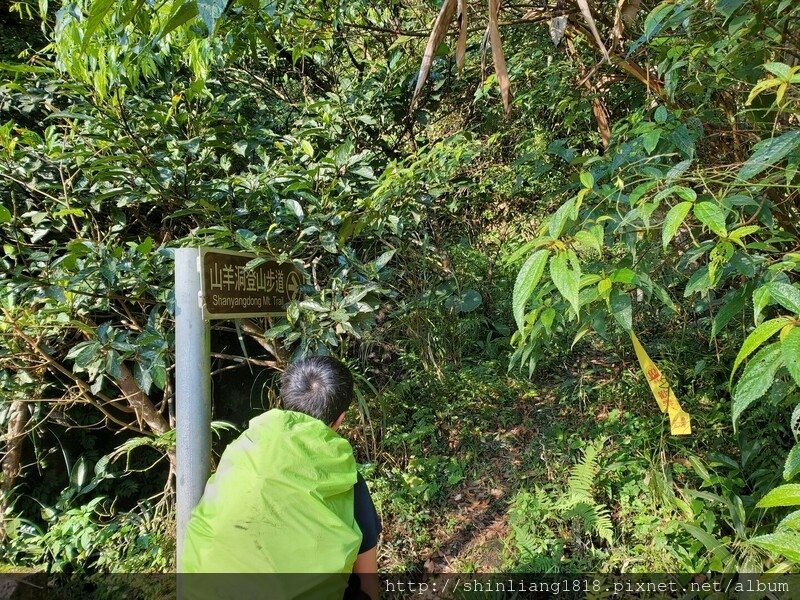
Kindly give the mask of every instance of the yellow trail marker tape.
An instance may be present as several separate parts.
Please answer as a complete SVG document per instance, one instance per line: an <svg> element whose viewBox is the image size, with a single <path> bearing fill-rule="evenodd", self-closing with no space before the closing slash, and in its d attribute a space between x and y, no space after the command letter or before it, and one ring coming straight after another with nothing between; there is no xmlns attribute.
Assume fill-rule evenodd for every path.
<svg viewBox="0 0 800 600"><path fill-rule="evenodd" d="M633 331L631 330L630 335L639 363L662 413L667 412L669 416L671 431L671 435L691 435L691 416L682 409L666 378L648 355Z"/></svg>

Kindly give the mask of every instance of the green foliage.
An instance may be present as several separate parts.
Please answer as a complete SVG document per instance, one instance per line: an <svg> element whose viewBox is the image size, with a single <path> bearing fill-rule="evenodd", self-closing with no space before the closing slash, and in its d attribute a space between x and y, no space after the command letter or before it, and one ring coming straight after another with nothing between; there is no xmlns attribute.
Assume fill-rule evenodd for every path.
<svg viewBox="0 0 800 600"><path fill-rule="evenodd" d="M800 504L800 484L786 484L777 487L771 490L758 502L757 506L761 508L768 508L788 506L792 506Z"/></svg>
<svg viewBox="0 0 800 600"><path fill-rule="evenodd" d="M88 444L89 434L69 430L99 423L109 430L93 456L125 457L129 488L102 489L110 502L126 493L148 495L165 482L167 507L174 482L174 388L171 379L174 344L173 248L203 245L251 251L261 260L291 261L304 273L303 299L288 307L286 318L240 325L264 351L249 358L280 367L297 354L333 352L345 358L354 344L384 341L374 332L389 311L412 311L419 296L429 293L394 265L427 231L427 220L454 213L462 201L446 186L460 179L465 189L476 184L467 169L483 148L467 133L420 141L417 151L406 151L405 90L413 69L399 50L386 50L382 39L356 27L359 37L337 35L341 25L387 23L392 15L388 7L362 14L355 8L315 6L310 20L302 3L275 8L254 3L227 3L81 0L61 4L53 22L44 9L42 16L52 42L32 63L4 63L0 112L0 232L2 239L0 290L0 384L3 398L43 398L27 426L47 432L43 444L33 435L19 443L26 447L32 442L41 464L59 444ZM57 520L42 519L31 502L6 498L2 510L17 509L22 523L34 523L42 535L60 539L68 532L89 532L91 547L58 546L49 558L64 571L97 551L96 539L113 544L100 525L101 517L75 492L63 500ZM481 307L484 298L473 286L456 283L447 294L455 327ZM49 490L36 490L37 500L51 505L64 483L48 464ZM352 54L350 44L379 57L363 64ZM36 549L14 555L23 563L38 554Z"/></svg>
<svg viewBox="0 0 800 600"><path fill-rule="evenodd" d="M647 2L611 48L613 58L588 71L595 36L571 39L572 49L553 48L546 26L519 26L527 7L503 6L503 48L515 93L511 121L503 121L493 73L476 85L483 62L470 51L459 78L446 51L431 57L428 84L412 112L408 112L423 42L417 34L433 21L437 8L385 3L322 3L197 0L71 0L48 12L48 3L15 2L19 15L39 15L50 45L39 53L2 44L0 95L0 428L11 429L10 403L25 400L25 450L35 458L0 502L8 527L3 559L19 564L47 561L53 570L171 570L171 494L174 433L172 256L175 248L204 245L250 251L261 260L292 262L303 274L303 298L288 306L285 318L236 323L244 364L277 366L306 353L334 353L370 375L359 376L358 403L372 443L365 457L390 538L387 553L405 568L437 541L434 523L449 535L457 525L436 521L454 499L483 485L511 496L508 565L537 571L672 568L675 559L685 571L789 569L797 562L797 514L786 514L800 469L800 316L798 71L791 28L800 15L796 2ZM635 329L645 340L704 434L682 446L661 438L663 424L641 379L631 375L626 333ZM552 395L542 398L504 367L522 369ZM592 3L598 25L615 22L614 3ZM497 483L497 464L520 473ZM595 131L599 111L609 117L608 131ZM537 434L522 444L520 422ZM158 505L141 501L166 489Z"/></svg>
<svg viewBox="0 0 800 600"><path fill-rule="evenodd" d="M776 27L797 18L797 8L775 1L759 2L757 7L735 6L736 17L697 1L658 4L645 19L643 36L629 47L644 52L664 81L664 102L655 109L631 109L613 124L611 143L603 156L585 156L560 150L573 178L563 189L561 204L539 228L531 244L538 258L548 256L549 271L530 288L523 287L529 273L520 271L518 286L532 306L516 301L513 365L529 365L531 371L556 341L550 333L553 329L583 339L594 333L599 343L613 341L608 322L616 322L622 330L662 328L680 314L693 314L700 329L708 324L713 341L741 347L733 361L726 352L716 358L729 369L734 430L760 399L768 398L757 413L778 415L797 399L799 350L797 328L800 305L797 198L800 187L796 174L800 158L800 133L797 129L796 69L780 62L783 40ZM700 526L687 525L687 531L716 556L713 569L727 568L734 555ZM705 140L711 135L731 138L732 151L723 156ZM587 244L591 228L600 228L606 247L602 254ZM797 475L795 451L790 452L784 470L788 481ZM740 124L752 127L753 137L745 144L735 133ZM757 29L771 28L755 45L747 34ZM728 27L729 37L717 40L714 27ZM744 316L752 311L755 328L750 333ZM778 90L770 107L766 94ZM776 78L758 81L765 71ZM719 92L717 99L702 90Z"/></svg>
<svg viewBox="0 0 800 600"><path fill-rule="evenodd" d="M566 487L560 496L537 487L533 493L523 491L514 498L510 513L513 549L512 553L523 568L544 572L559 572L560 555L564 550L564 543L545 539L556 535L554 531L567 523L577 537L587 534L596 536L608 545L613 544L614 528L608 508L596 500L594 491L597 487L599 471L598 455L603 441L584 447L583 456L571 469Z"/></svg>
<svg viewBox="0 0 800 600"><path fill-rule="evenodd" d="M610 545L612 544L613 528L608 509L601 504L596 503L592 490L595 486L596 479L599 469L597 458L599 450L598 446L591 445L585 448L583 458L572 468L568 482L566 497L559 505L568 509L564 517L578 516L582 519L584 530L592 531L600 538Z"/></svg>

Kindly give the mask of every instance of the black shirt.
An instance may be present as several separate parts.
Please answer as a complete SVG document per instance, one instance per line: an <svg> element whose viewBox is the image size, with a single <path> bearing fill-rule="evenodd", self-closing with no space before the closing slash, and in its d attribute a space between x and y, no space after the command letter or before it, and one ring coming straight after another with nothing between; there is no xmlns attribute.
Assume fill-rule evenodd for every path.
<svg viewBox="0 0 800 600"><path fill-rule="evenodd" d="M359 554L363 553L376 547L379 535L382 529L381 522L373 503L366 483L359 472L357 475L357 481L354 487L354 507L355 519L362 533L362 542L359 550Z"/></svg>

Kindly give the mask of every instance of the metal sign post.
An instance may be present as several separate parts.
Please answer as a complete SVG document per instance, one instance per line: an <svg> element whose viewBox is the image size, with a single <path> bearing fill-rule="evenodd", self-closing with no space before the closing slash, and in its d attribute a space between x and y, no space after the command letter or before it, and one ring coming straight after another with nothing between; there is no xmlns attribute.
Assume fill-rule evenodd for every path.
<svg viewBox="0 0 800 600"><path fill-rule="evenodd" d="M177 557L182 557L184 533L192 510L200 500L210 471L211 435L210 326L204 318L202 306L202 288L200 266L201 249L183 248L175 250L175 319L176 323L175 360L177 492L176 504L177 518Z"/></svg>
<svg viewBox="0 0 800 600"><path fill-rule="evenodd" d="M183 248L175 250L175 317L176 323L175 360L177 492L177 554L180 565L185 533L192 511L200 500L210 474L211 440L210 320L268 316L285 316L285 304L299 296L301 275L292 265L267 260L248 270L247 266L256 256L244 253L206 248Z"/></svg>

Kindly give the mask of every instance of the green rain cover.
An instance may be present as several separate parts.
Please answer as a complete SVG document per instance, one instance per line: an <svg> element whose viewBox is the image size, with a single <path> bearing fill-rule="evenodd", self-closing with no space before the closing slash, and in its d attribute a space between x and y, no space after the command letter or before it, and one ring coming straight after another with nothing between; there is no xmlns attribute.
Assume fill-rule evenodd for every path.
<svg viewBox="0 0 800 600"><path fill-rule="evenodd" d="M351 445L322 421L298 412L273 409L252 420L248 429L223 452L217 471L207 482L202 499L193 512L186 531L179 568L182 573L317 573L312 576L269 577L270 595L249 594L246 589L263 587L266 578L189 576L182 581L186 598L256 597L283 598L341 598L347 582L346 574L351 573L361 542L361 533L355 520L353 487L356 481L356 466Z"/></svg>

